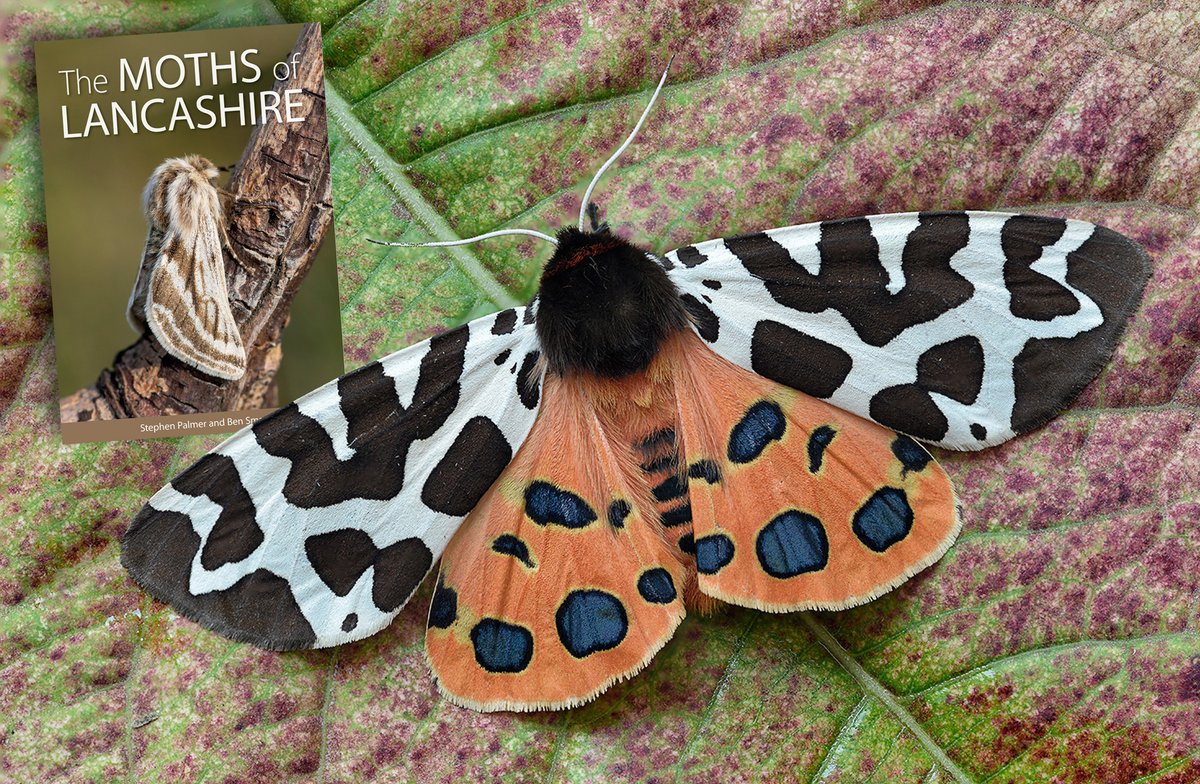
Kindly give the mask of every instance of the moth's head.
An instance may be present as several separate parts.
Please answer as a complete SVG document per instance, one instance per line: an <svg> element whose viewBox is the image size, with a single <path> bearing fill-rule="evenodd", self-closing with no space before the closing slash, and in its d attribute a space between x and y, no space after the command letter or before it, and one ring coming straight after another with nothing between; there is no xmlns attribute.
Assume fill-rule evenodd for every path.
<svg viewBox="0 0 1200 784"><path fill-rule="evenodd" d="M606 225L599 231L585 231L572 226L564 226L557 232L555 252L543 268L542 284L555 279L569 276L582 267L618 268L637 264L637 257L644 257L645 253L610 231Z"/></svg>
<svg viewBox="0 0 1200 784"><path fill-rule="evenodd" d="M538 295L536 328L549 368L562 376L578 370L606 377L620 377L647 367L664 339L672 332L686 326L688 320L677 291L663 269L648 253L603 227L589 232L569 225L558 232L556 251L543 270Z"/></svg>
<svg viewBox="0 0 1200 784"><path fill-rule="evenodd" d="M195 210L195 205L182 209L191 197L198 193L212 192L221 170L202 156L193 154L167 159L157 166L148 180L142 194L143 210L152 226L165 230L171 222L172 200L176 201L174 208L178 214ZM194 186L172 190L172 183Z"/></svg>
<svg viewBox="0 0 1200 784"><path fill-rule="evenodd" d="M219 176L221 169L215 165L205 157L198 155L189 155L183 159L188 166L198 174L206 178L211 182L215 182Z"/></svg>

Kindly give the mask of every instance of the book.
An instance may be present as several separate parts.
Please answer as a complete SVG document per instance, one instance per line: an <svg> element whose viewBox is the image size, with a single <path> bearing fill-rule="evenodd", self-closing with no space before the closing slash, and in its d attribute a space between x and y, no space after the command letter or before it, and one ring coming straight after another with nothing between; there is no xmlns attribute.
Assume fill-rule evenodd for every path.
<svg viewBox="0 0 1200 784"><path fill-rule="evenodd" d="M35 49L61 424L64 443L235 431L343 372L320 30L315 23L40 42Z"/></svg>

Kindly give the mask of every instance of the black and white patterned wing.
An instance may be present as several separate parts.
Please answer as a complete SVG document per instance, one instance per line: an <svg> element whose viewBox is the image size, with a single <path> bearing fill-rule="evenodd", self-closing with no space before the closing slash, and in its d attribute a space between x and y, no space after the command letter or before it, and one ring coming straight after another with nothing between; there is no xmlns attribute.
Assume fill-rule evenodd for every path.
<svg viewBox="0 0 1200 784"><path fill-rule="evenodd" d="M227 636L277 650L325 647L369 636L386 626L410 597L462 521L501 473L531 428L540 398L541 368L535 328L521 307L488 316L369 364L310 393L231 437L155 494L136 517L122 542L122 562L139 585L186 616Z"/></svg>
<svg viewBox="0 0 1200 784"><path fill-rule="evenodd" d="M973 450L993 445L1038 427L1064 408L1108 360L1130 314L1136 309L1150 268L1142 247L1112 230L1077 220L986 212L940 212L879 215L789 227L681 248L666 255L668 269L695 320L697 332L721 355L758 373L909 435L952 449Z"/></svg>

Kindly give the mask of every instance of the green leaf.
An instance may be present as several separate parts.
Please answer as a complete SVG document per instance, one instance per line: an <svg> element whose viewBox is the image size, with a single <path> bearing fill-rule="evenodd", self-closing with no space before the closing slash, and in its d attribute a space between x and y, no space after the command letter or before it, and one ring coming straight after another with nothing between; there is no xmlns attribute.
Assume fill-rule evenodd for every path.
<svg viewBox="0 0 1200 784"><path fill-rule="evenodd" d="M1194 13L1108 0L1053 9L973 3L750 4L739 0L653 5L495 0L479 3L326 0L219 9L215 4L58 4L12 17L0 106L3 244L0 248L0 487L7 489L0 546L0 777L14 780L493 781L1186 782L1200 779L1200 364L1199 123ZM586 181L633 126L669 54L676 57L667 89L640 137L603 181L596 198L617 230L654 249L821 218L926 208L1017 208L1102 222L1143 242L1155 261L1146 296L1111 364L1067 412L1042 430L981 454L938 453L957 486L966 527L947 557L897 591L852 612L776 616L734 609L689 619L645 671L586 706L566 713L477 715L442 701L427 672L422 645L428 586L383 634L337 650L279 656L227 641L180 618L133 587L118 566L116 538L152 490L216 442L206 438L62 448L57 433L44 228L29 41L40 38L279 20L321 20L325 33L345 343L351 367L532 294L546 249L533 240L504 238L456 250L384 248L365 241L450 239L515 225L549 231L574 220Z"/></svg>

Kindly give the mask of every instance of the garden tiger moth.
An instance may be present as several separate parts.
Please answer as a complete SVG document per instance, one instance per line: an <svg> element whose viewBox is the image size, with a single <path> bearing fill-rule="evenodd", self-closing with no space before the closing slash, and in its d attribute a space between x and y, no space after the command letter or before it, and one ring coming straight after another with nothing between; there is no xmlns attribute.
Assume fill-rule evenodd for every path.
<svg viewBox="0 0 1200 784"><path fill-rule="evenodd" d="M123 541L122 561L140 585L187 616L230 637L274 649L322 647L358 640L387 626L440 556L442 561L428 618L427 653L441 690L454 702L481 710L563 708L586 701L645 666L690 609L722 601L773 611L854 606L892 588L942 556L960 526L951 482L919 440L952 449L982 449L1038 427L1066 406L1107 360L1149 274L1145 252L1118 233L1082 221L981 211L893 214L801 225L701 243L658 256L622 239L587 213L594 184L640 129L650 106L628 139L592 179L578 223L553 237L531 230L502 230L461 242L510 233L532 234L556 245L531 304L484 317L355 370L237 434L159 491L138 514Z"/></svg>

